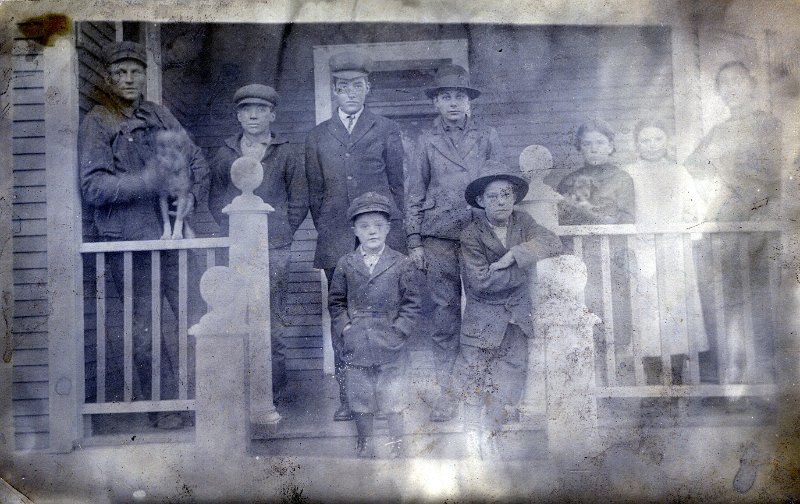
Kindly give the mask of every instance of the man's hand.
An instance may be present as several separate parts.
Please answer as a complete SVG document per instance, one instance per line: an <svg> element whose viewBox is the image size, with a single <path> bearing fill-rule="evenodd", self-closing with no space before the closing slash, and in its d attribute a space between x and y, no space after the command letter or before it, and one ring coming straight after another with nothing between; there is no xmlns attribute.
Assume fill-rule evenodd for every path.
<svg viewBox="0 0 800 504"><path fill-rule="evenodd" d="M490 272L505 269L511 266L515 263L515 256L510 252L508 252L497 261L489 265L488 269Z"/></svg>
<svg viewBox="0 0 800 504"><path fill-rule="evenodd" d="M426 269L425 258L424 250L422 246L418 246L409 250L409 256L412 260L417 268L424 271Z"/></svg>

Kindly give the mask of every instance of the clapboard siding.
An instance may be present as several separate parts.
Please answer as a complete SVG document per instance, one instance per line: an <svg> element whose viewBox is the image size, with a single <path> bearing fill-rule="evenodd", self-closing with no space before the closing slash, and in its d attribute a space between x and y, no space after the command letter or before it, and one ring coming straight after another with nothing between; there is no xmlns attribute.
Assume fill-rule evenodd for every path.
<svg viewBox="0 0 800 504"><path fill-rule="evenodd" d="M13 110L12 133L13 175L12 238L13 258L14 306L12 330L13 338L12 402L15 427L26 426L15 433L15 448L21 450L46 448L48 443L47 430L48 418L47 327L48 297L46 281L47 269L44 139L44 91L41 48L27 41L16 41L13 52L12 97Z"/></svg>

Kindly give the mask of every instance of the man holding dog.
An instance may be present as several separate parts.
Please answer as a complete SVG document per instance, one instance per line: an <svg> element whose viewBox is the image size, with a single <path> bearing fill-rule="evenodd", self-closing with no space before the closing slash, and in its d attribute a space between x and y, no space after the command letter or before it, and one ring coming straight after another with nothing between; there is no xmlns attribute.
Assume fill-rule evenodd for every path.
<svg viewBox="0 0 800 504"><path fill-rule="evenodd" d="M276 118L275 111L279 98L277 92L271 87L261 84L250 84L237 89L233 98L236 108L236 117L242 129L240 133L225 140L224 145L219 148L211 163L212 180L209 204L210 211L221 228L221 233L227 236L228 218L221 210L241 192L230 181L230 168L235 160L243 156L257 159L261 164L264 175L262 183L253 192L274 208L274 212L270 214L268 222L272 343L272 355L273 395L275 402L288 398L286 391L287 380L284 335L287 323L286 304L291 247L294 233L306 217L308 210L308 191L305 172L299 156L286 140L271 132L271 124Z"/></svg>
<svg viewBox="0 0 800 504"><path fill-rule="evenodd" d="M157 167L148 164L155 154L155 134L163 129L184 130L167 107L143 99L146 82L147 57L144 47L134 42L124 41L112 45L106 49L106 90L109 97L89 111L80 126L79 137L80 182L83 199L93 210L93 221L100 241L143 240L158 240L163 229L158 207L159 188L164 184ZM138 400L151 399L151 364L152 344L150 316L151 302L150 257L148 253L133 253L133 348L134 369L132 399ZM208 167L199 148L192 144L188 157L193 181L185 214L189 214L206 199L208 187ZM166 330L163 336L166 353L162 357L162 398L175 396L177 387L176 373L172 362L177 363L177 334ZM176 253L163 253L161 261L161 288L175 314L178 306L178 258ZM124 292L123 253L106 254L106 266L120 295ZM107 375L109 395L119 394L122 389L122 362ZM161 414L152 419L159 428L178 428L183 423L179 416Z"/></svg>

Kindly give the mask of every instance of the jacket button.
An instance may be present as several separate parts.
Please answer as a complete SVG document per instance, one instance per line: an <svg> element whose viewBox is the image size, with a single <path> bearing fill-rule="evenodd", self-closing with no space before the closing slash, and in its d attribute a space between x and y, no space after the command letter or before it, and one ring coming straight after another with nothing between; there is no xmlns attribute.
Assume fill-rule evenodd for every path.
<svg viewBox="0 0 800 504"><path fill-rule="evenodd" d="M345 155L346 157L350 157L350 153L346 153Z"/></svg>
<svg viewBox="0 0 800 504"><path fill-rule="evenodd" d="M349 175L345 178L347 178L347 180L352 180L353 178L353 177Z"/></svg>

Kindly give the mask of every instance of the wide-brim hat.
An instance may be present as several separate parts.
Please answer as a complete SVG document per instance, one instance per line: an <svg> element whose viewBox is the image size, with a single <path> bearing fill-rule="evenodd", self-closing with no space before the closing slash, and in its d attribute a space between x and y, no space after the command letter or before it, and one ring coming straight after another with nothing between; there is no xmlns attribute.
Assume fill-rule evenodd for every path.
<svg viewBox="0 0 800 504"><path fill-rule="evenodd" d="M469 205L478 208L484 208L476 202L477 196L482 195L485 189L492 181L503 180L511 183L514 189L515 197L515 205L523 200L527 194L529 187L528 183L523 177L521 172L508 166L503 163L491 160L488 160L483 163L477 176L467 186L465 192L465 198Z"/></svg>
<svg viewBox="0 0 800 504"><path fill-rule="evenodd" d="M450 89L457 89L465 91L470 99L474 99L481 95L481 91L470 84L470 80L469 73L462 67L458 65L446 65L439 68L436 73L433 86L425 89L425 95L433 100L441 90Z"/></svg>
<svg viewBox="0 0 800 504"><path fill-rule="evenodd" d="M351 203L347 211L348 218L352 221L359 215L367 213L378 212L385 214L388 218L392 212L391 203L388 197L375 192L367 192L355 198Z"/></svg>
<svg viewBox="0 0 800 504"><path fill-rule="evenodd" d="M237 107L242 105L251 104L255 104L268 105L273 107L277 106L278 100L278 93L272 87L261 84L249 84L238 89L235 93L233 99Z"/></svg>
<svg viewBox="0 0 800 504"><path fill-rule="evenodd" d="M355 78L368 76L373 62L363 53L359 51L344 51L332 55L329 60L329 64L331 75L335 78L350 80Z"/></svg>
<svg viewBox="0 0 800 504"><path fill-rule="evenodd" d="M106 65L110 65L119 61L126 60L134 60L139 62L146 67L147 65L147 54L144 46L138 43L130 41L121 41L110 44L104 48Z"/></svg>

